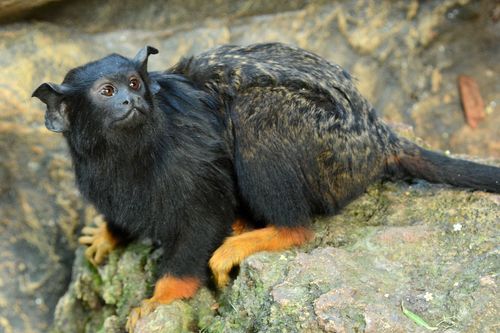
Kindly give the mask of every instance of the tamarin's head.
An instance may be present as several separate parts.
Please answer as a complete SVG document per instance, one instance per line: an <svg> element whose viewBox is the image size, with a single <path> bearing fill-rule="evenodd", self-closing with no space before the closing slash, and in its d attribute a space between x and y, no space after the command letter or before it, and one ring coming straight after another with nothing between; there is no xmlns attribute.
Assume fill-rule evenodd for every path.
<svg viewBox="0 0 500 333"><path fill-rule="evenodd" d="M146 46L138 52L134 59L130 59L117 54L112 54L101 59L73 69L68 72L61 84L49 83L43 83L31 95L40 99L47 107L45 118L45 125L50 131L68 133L72 131L81 131L83 127L102 132L130 131L144 124L153 110L153 95L161 89L158 84L149 77L147 69L148 55L157 54L158 50L150 46Z"/></svg>

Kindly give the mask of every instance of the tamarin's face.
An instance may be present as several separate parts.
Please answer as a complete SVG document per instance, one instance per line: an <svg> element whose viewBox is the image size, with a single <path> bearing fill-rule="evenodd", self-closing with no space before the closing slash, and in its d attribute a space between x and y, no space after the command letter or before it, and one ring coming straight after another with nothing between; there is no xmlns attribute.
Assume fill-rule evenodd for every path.
<svg viewBox="0 0 500 333"><path fill-rule="evenodd" d="M137 71L132 69L106 75L96 80L88 89L88 96L93 106L93 110L101 113L104 128L135 127L140 125L145 121L145 117L151 112L151 106L148 102L149 97L146 84Z"/></svg>
<svg viewBox="0 0 500 333"><path fill-rule="evenodd" d="M46 127L51 131L68 133L74 131L85 132L89 135L96 133L129 131L142 125L150 119L153 111L153 96L159 89L158 84L150 79L147 70L147 60L149 55L159 52L151 47L144 47L133 60L114 54L110 55L100 60L70 70L64 79L62 84L46 83L41 85L34 91L33 96L38 98L47 105L45 120Z"/></svg>

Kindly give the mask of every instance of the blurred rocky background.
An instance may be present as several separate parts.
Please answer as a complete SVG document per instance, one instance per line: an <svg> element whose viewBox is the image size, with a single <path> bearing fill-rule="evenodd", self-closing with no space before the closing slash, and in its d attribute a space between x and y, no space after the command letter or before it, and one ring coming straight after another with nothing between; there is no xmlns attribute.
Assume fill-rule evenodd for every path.
<svg viewBox="0 0 500 333"><path fill-rule="evenodd" d="M121 332L128 310L151 290L156 253L148 244L136 243L113 253L107 264L97 270L84 261L75 241L82 224L90 223L96 212L82 201L74 186L70 162L61 136L45 130L42 104L29 98L33 90L44 81L60 82L69 69L113 52L132 57L139 48L147 44L157 47L161 55L150 58L151 70L161 70L177 62L181 56L195 54L217 45L280 41L307 48L346 68L356 77L358 87L388 121L412 125L415 134L435 149L476 156L498 165L500 157L500 115L497 104L500 99L500 2L492 0L374 1L370 0L320 1L157 0L147 1L32 1L0 0L0 332L8 332L75 332ZM377 184L339 216L315 222L318 235L312 244L300 249L276 254L259 254L246 261L233 285L220 294L205 288L194 300L161 307L137 327L141 332L178 332L203 330L207 332L418 332L424 329L402 313L401 304L444 332L492 332L498 329L498 231L500 211L500 196L460 190L418 182L413 184ZM462 106L480 93L483 103L466 116ZM458 76L470 76L465 92L459 93ZM412 133L411 129L400 125L401 132Z"/></svg>

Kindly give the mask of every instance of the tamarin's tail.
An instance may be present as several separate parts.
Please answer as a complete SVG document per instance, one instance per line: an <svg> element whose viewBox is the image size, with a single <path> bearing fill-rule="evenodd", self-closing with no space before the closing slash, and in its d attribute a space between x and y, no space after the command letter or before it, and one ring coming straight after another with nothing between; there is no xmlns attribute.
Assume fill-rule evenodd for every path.
<svg viewBox="0 0 500 333"><path fill-rule="evenodd" d="M393 175L399 178L404 177L418 178L426 180L433 183L444 183L459 187L463 187L496 193L500 193L500 168L449 157L439 153L427 150L405 139L401 139L399 148L394 158L391 169ZM393 169L396 165L396 170Z"/></svg>

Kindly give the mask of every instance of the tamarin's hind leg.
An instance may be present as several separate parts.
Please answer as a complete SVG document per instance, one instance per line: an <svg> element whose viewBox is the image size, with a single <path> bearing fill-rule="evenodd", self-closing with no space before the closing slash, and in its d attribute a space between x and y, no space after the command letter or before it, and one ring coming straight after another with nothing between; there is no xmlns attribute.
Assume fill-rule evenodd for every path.
<svg viewBox="0 0 500 333"><path fill-rule="evenodd" d="M133 332L138 320L152 312L161 304L167 304L178 299L184 299L193 297L197 291L201 283L199 279L195 277L184 277L182 278L166 275L156 282L154 293L152 297L143 301L141 306L133 309L130 314L127 321L126 328L128 332Z"/></svg>
<svg viewBox="0 0 500 333"><path fill-rule="evenodd" d="M84 227L82 230L82 235L79 239L79 243L85 245L89 245L85 252L85 256L92 264L97 265L101 264L109 253L116 247L119 242L119 239L113 235L109 229L107 224L105 221L103 216L98 216L94 221L97 227Z"/></svg>
<svg viewBox="0 0 500 333"><path fill-rule="evenodd" d="M277 251L286 249L300 245L311 239L313 235L312 231L304 227L278 227L271 226L251 231L234 236L228 237L224 242L214 253L209 261L209 265L215 277L215 281L219 287L225 286L229 280L229 274L232 268L237 265L248 256L261 251Z"/></svg>

